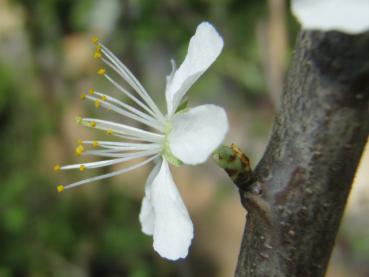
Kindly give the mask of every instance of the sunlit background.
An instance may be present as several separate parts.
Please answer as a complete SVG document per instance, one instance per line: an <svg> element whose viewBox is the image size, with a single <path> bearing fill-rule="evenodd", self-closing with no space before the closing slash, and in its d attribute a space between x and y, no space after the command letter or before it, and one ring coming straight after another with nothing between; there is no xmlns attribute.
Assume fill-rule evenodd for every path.
<svg viewBox="0 0 369 277"><path fill-rule="evenodd" d="M119 95L105 79L96 74L100 62L93 59L94 48L90 36L96 35L133 71L160 106L164 108L165 77L170 71L170 59L174 58L180 65L186 52L189 39L201 21L209 20L224 38L225 46L219 59L192 88L189 94L190 106L212 102L227 109L231 126L226 142L234 142L249 155L254 166L260 158L267 142L274 114L278 108L284 75L291 56L294 43L299 27L289 12L285 1L203 0L172 1L136 0L78 0L0 0L0 249L0 277L17 276L121 276L136 277L203 276L228 277L233 275L245 221L245 211L241 208L238 193L223 171L212 161L196 167L186 166L174 169L174 176L195 225L195 236L187 260L171 262L160 258L152 249L152 239L141 233L138 217L146 177L150 167L58 194L55 186L65 184L107 171L113 168L84 172L53 172L53 164L71 164L82 160L73 154L78 139L91 139L102 135L76 124L74 118L79 115L104 117L118 121L122 119L106 111L97 110L92 102L81 101L79 95L92 87ZM331 277L352 276L369 276L369 149L367 148L340 231L327 276Z"/></svg>

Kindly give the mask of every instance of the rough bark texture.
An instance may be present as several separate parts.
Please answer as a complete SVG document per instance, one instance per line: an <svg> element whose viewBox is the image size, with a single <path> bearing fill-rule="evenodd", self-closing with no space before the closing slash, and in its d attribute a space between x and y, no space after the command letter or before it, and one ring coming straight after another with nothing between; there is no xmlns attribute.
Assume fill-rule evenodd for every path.
<svg viewBox="0 0 369 277"><path fill-rule="evenodd" d="M246 225L236 273L236 277L247 276L311 276L315 277L324 276L354 175L369 133L369 33L353 36L335 32L322 32L304 31L298 37L294 58L287 79L280 111L276 117L269 145L262 159L253 173L252 181L243 184L239 184L242 202L248 212Z"/></svg>

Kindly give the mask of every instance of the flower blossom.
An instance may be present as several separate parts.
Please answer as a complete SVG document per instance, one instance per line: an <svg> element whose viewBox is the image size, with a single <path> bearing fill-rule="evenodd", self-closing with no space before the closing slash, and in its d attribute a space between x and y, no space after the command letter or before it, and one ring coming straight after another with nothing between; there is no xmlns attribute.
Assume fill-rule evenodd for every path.
<svg viewBox="0 0 369 277"><path fill-rule="evenodd" d="M134 103L136 107L121 101L106 94L93 90L88 94L82 94L80 98L92 100L97 108L101 107L138 122L149 127L149 131L140 128L120 123L94 118L77 118L78 123L85 126L105 131L107 135L116 137L120 141L81 141L76 149L76 155L90 155L108 158L100 161L62 166L55 166L55 170L79 169L82 171L126 162L139 159L137 163L112 172L73 183L65 186L61 185L57 187L59 192L95 181L125 173L143 166L153 160L155 164L147 180L139 218L144 233L153 236L153 248L163 257L172 260L186 257L193 237L193 225L183 201L172 177L168 163L178 166L184 163L194 165L205 162L211 154L222 142L228 130L228 123L226 114L223 108L210 104L188 109L181 109L181 103L186 93L193 84L218 57L223 47L223 41L213 26L206 22L202 22L197 28L196 32L190 41L187 55L178 70L172 60L172 71L166 79L166 88L165 93L167 112L164 116L145 89L124 64L115 57L105 46L95 39L97 47L95 58L100 59L112 70L120 76L133 89L136 94L131 93L108 74L104 68L99 69L98 73L110 81L114 86ZM90 150L86 150L85 146L90 146Z"/></svg>

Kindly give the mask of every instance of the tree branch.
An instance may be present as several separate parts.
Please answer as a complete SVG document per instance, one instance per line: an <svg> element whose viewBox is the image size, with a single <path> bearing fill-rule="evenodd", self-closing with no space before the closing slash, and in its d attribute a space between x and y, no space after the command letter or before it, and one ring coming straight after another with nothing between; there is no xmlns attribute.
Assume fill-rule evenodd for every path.
<svg viewBox="0 0 369 277"><path fill-rule="evenodd" d="M354 175L369 132L369 33L355 36L334 32L305 31L300 33L298 38L293 62L288 75L280 112L276 116L271 138L265 154L253 173L252 181L247 184L239 184L242 202L248 212L246 225L235 276L324 276Z"/></svg>

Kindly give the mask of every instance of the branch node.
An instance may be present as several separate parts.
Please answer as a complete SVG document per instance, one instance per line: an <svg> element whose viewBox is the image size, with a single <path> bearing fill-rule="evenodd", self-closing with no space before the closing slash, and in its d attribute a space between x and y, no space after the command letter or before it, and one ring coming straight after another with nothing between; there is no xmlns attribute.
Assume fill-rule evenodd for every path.
<svg viewBox="0 0 369 277"><path fill-rule="evenodd" d="M252 183L252 179L253 174L248 157L240 150L238 146L233 143L232 142L231 146L222 145L214 152L212 156L215 161L217 165L224 169L233 182L240 190L244 191L248 191L248 186Z"/></svg>

